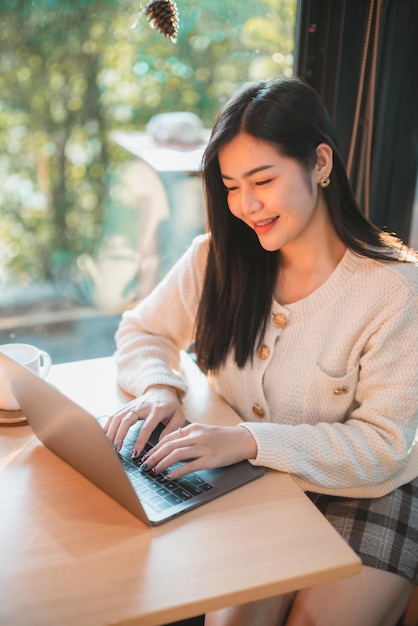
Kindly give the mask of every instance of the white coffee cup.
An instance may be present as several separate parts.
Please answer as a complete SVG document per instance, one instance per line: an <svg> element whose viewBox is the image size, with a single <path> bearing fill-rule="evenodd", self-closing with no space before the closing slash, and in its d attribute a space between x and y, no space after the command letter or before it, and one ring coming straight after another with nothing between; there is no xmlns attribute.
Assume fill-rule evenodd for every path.
<svg viewBox="0 0 418 626"><path fill-rule="evenodd" d="M52 365L52 361L49 354L33 345L24 343L9 343L0 345L0 351L10 358L31 370L42 378L46 377ZM17 410L20 408L11 391L4 380L0 376L0 410Z"/></svg>

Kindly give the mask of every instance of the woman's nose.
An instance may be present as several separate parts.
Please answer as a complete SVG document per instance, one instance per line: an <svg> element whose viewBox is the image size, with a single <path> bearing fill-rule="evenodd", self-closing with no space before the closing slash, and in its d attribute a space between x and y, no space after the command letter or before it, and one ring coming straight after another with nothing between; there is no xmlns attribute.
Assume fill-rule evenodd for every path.
<svg viewBox="0 0 418 626"><path fill-rule="evenodd" d="M241 198L241 209L244 214L250 216L259 211L262 205L261 201L257 197L251 189L249 190L243 190Z"/></svg>

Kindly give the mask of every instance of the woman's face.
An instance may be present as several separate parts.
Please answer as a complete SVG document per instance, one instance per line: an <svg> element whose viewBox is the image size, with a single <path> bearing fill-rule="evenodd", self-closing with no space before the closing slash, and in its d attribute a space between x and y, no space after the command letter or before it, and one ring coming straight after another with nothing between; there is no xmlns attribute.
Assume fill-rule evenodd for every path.
<svg viewBox="0 0 418 626"><path fill-rule="evenodd" d="M269 251L285 250L287 246L302 245L306 250L306 245L317 238L321 231L318 221L323 224L328 218L324 200L318 190L321 164L315 165L312 171L307 173L296 160L282 155L271 144L241 132L219 150L218 157L222 179L227 191L227 203L232 214L243 221L256 233L263 248Z"/></svg>

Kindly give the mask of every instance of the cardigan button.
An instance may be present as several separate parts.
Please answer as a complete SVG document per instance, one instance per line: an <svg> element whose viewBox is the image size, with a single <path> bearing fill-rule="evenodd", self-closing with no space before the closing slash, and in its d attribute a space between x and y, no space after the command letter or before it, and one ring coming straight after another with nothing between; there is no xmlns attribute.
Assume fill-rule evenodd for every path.
<svg viewBox="0 0 418 626"><path fill-rule="evenodd" d="M270 354L270 349L267 345L263 344L265 345L260 346L258 350L258 356L261 360L265 360L269 358Z"/></svg>
<svg viewBox="0 0 418 626"><path fill-rule="evenodd" d="M287 324L287 320L286 316L282 313L277 313L273 315L273 323L276 328L283 329L285 328Z"/></svg>
<svg viewBox="0 0 418 626"><path fill-rule="evenodd" d="M265 416L265 412L263 408L258 404L255 404L252 408L253 413L259 417L262 418Z"/></svg>
<svg viewBox="0 0 418 626"><path fill-rule="evenodd" d="M333 394L336 396L339 396L346 395L348 392L349 391L347 387L338 387L333 390Z"/></svg>

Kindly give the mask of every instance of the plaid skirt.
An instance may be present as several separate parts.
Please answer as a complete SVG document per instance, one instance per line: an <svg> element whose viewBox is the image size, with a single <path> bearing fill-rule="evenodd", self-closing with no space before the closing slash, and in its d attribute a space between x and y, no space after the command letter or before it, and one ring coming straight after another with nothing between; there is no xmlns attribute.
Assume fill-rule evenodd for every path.
<svg viewBox="0 0 418 626"><path fill-rule="evenodd" d="M364 565L392 572L407 578L418 584L418 477L412 481L400 487L383 497L370 499L352 499L307 492L308 496L336 530L342 536L361 559Z"/></svg>

